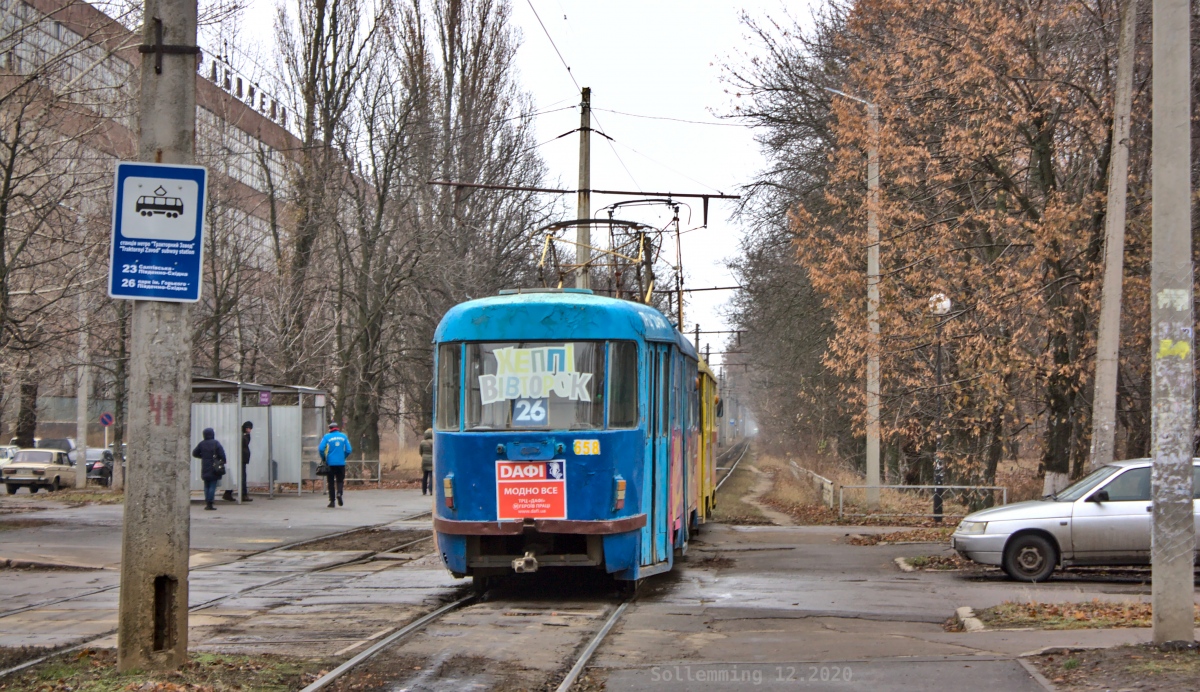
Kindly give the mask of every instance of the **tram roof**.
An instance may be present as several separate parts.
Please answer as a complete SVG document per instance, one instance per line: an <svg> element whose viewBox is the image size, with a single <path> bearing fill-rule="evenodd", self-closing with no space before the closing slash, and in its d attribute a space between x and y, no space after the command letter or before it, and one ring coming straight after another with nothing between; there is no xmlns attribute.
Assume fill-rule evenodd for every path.
<svg viewBox="0 0 1200 692"><path fill-rule="evenodd" d="M688 357L697 358L697 353L691 343L675 329L663 314L655 308L639 303L595 295L588 291L576 289L561 289L554 291L505 292L500 295L467 301L451 308L442 319L435 332L434 342L469 341L516 341L625 339L675 343Z"/></svg>

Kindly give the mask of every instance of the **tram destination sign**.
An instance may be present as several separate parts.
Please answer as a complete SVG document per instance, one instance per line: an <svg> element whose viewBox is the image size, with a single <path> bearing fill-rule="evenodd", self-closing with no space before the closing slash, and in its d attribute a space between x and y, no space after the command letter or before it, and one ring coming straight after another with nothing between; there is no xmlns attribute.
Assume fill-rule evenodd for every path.
<svg viewBox="0 0 1200 692"><path fill-rule="evenodd" d="M114 298L196 303L200 297L202 278L203 233L205 218L207 170L203 167L132 162L119 162L116 168L109 275L109 296Z"/></svg>

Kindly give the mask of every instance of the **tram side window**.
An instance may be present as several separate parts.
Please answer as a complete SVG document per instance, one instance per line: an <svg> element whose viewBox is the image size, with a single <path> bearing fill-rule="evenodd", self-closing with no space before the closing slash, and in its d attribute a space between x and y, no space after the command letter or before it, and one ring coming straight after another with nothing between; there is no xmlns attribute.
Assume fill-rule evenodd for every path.
<svg viewBox="0 0 1200 692"><path fill-rule="evenodd" d="M532 429L591 430L602 428L605 396L604 342L566 342L481 343L468 345L466 429L479 431Z"/></svg>
<svg viewBox="0 0 1200 692"><path fill-rule="evenodd" d="M459 431L460 382L461 372L461 344L441 344L438 349L437 396L436 426L439 431Z"/></svg>
<svg viewBox="0 0 1200 692"><path fill-rule="evenodd" d="M636 342L611 342L609 361L609 428L635 428L638 423L638 355Z"/></svg>

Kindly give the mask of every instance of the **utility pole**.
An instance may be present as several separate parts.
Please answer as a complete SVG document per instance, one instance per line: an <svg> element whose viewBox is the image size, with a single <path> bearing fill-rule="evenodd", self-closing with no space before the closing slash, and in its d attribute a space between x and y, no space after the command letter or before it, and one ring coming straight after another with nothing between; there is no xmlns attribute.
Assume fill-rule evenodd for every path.
<svg viewBox="0 0 1200 692"><path fill-rule="evenodd" d="M879 163L878 156L879 122L878 106L868 102L867 107L869 127L867 186L867 250L868 254L867 283L868 338L866 395L867 399L866 454L867 486L880 486L880 328L879 321L880 239L878 217L880 200L879 191ZM881 491L876 487L867 489L867 504L869 509L878 509Z"/></svg>
<svg viewBox="0 0 1200 692"><path fill-rule="evenodd" d="M700 326L697 324L695 327L694 346L699 354L699 346Z"/></svg>
<svg viewBox="0 0 1200 692"><path fill-rule="evenodd" d="M88 322L86 292L81 291L78 296L78 353L76 402L77 406L77 425L76 438L77 454L75 488L86 488L87 474L87 443L89 370L88 363Z"/></svg>
<svg viewBox="0 0 1200 692"><path fill-rule="evenodd" d="M1195 533L1193 519L1194 372L1193 367L1193 269L1191 260L1190 167L1190 2L1186 0L1153 0L1152 101L1152 255L1151 300L1153 493L1151 538L1153 639L1157 645L1194 642L1194 607L1193 574Z"/></svg>
<svg viewBox="0 0 1200 692"><path fill-rule="evenodd" d="M140 300L132 304L129 413L128 470L122 551L118 632L118 671L176 669L187 660L189 531L190 527L190 486L191 316L188 304ZM194 161L197 64L197 0L146 0L142 33L139 109L139 160L171 164L190 164Z"/></svg>
<svg viewBox="0 0 1200 692"><path fill-rule="evenodd" d="M1137 0L1124 0L1119 41L1113 131L1114 149L1109 173L1106 217L1105 262L1098 332L1090 464L1094 468L1113 462L1116 421L1118 358L1119 352L1123 273L1123 265L1132 89L1132 81L1137 19Z"/></svg>
<svg viewBox="0 0 1200 692"><path fill-rule="evenodd" d="M590 204L590 143L591 121L590 99L591 91L589 87L584 87L582 91L580 137L579 160L579 180L577 196L577 219L591 219ZM591 255L590 225L581 224L576 227L576 254L578 266L576 277L576 288L590 288L590 272L588 266Z"/></svg>
<svg viewBox="0 0 1200 692"><path fill-rule="evenodd" d="M829 87L822 87L825 91L853 100L866 106L868 116L867 185L867 311L868 332L866 400L867 406L866 437L866 485L871 486L880 486L880 398L879 321L880 239L878 219L880 201L879 186L879 163L878 148L880 133L878 105L861 98ZM880 494L878 487L867 487L866 498L868 509L878 509Z"/></svg>

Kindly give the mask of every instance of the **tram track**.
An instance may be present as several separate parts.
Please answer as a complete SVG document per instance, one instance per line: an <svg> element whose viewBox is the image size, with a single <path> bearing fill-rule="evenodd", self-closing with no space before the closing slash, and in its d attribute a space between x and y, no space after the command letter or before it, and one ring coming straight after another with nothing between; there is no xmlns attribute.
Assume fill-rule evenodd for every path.
<svg viewBox="0 0 1200 692"><path fill-rule="evenodd" d="M734 452L740 450L737 458L729 468L725 475L718 483L715 490L719 491L721 487L732 475L740 462L744 457L749 448L750 444L749 438L744 438L728 450L721 456L732 457Z"/></svg>
<svg viewBox="0 0 1200 692"><path fill-rule="evenodd" d="M403 647L406 641L425 630L450 614L468 609L472 606L486 604L492 607L505 605L503 601L483 601L479 595L471 594L457 598L416 619L385 636L373 645L347 661L301 690L301 692L317 692L328 689L368 662L386 653L396 654L395 648ZM572 663L566 674L556 688L556 692L568 692L584 672L596 651L633 602L635 597L628 597L611 609L601 626L587 639L587 643L573 655ZM521 603L512 602L514 609L520 610Z"/></svg>
<svg viewBox="0 0 1200 692"><path fill-rule="evenodd" d="M304 545L337 538L357 532L379 529L394 524L415 519L432 514L432 510L419 513L391 521L334 532L244 554L228 562L199 568L192 571L202 571L223 565L245 560L279 551L293 550ZM0 620L17 614L64 603L111 591L119 588L119 583L86 592L26 605L18 608L0 612ZM404 546L399 546L382 552L393 552ZM4 672L0 671L0 677Z"/></svg>
<svg viewBox="0 0 1200 692"><path fill-rule="evenodd" d="M404 548L432 540L432 533L428 536L405 542L380 551L372 551L353 560L305 570L262 583L252 585L189 607L188 613L195 613L236 597L242 596L257 590L280 585L303 577L370 561L380 554L398 552ZM431 509L386 522L334 532L244 554L230 561L190 570L194 572L202 572L237 562L280 551L292 550L313 543L337 538L358 532L376 530L395 524L414 520L432 513ZM21 663L0 671L0 679L43 662L53 657L94 646L116 633L117 629L112 629L88 640ZM9 616L80 599L118 589L118 584L67 597L47 601L0 613L0 620Z"/></svg>

